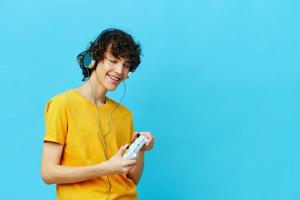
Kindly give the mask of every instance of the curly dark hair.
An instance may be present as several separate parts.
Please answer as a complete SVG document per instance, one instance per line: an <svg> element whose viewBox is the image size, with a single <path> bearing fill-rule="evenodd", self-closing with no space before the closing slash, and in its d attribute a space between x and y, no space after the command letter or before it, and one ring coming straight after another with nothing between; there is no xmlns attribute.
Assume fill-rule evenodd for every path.
<svg viewBox="0 0 300 200"><path fill-rule="evenodd" d="M110 53L116 58L122 58L126 59L129 64L129 71L133 73L141 62L140 57L141 53L141 49L140 44L135 42L130 34L118 29L110 28L112 29L107 29L102 32L97 38L94 42L91 42L89 48L85 51L76 56L82 70L83 76L83 81L87 80L91 74L96 68L97 64L105 58L105 54L109 48ZM95 63L91 69L86 67L82 64L85 56L91 55Z"/></svg>

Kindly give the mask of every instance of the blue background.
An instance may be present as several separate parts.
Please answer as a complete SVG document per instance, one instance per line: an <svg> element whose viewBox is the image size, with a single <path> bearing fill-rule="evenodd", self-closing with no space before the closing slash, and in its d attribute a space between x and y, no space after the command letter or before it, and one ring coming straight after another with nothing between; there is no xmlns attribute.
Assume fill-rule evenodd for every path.
<svg viewBox="0 0 300 200"><path fill-rule="evenodd" d="M123 103L133 111L136 130L150 130L156 137L155 149L146 156L146 167L138 188L140 200L162 199L237 200L293 200L300 199L300 165L299 148L300 112L299 106L300 96L300 55L299 1L287 0L253 0L159 1L117 0L105 1L81 1L0 0L0 18L1 36L0 40L1 98L0 108L1 136L0 154L1 158L1 199L55 199L55 186L46 186L40 178L40 164L42 141L44 130L44 108L48 99L54 95L68 89L78 87L81 83L81 73L76 60L76 55L87 47L88 43L92 40L104 29L111 27L121 28L132 34L142 44L143 52L142 64L127 82L127 93ZM120 87L111 97L118 101L122 94L124 87Z"/></svg>

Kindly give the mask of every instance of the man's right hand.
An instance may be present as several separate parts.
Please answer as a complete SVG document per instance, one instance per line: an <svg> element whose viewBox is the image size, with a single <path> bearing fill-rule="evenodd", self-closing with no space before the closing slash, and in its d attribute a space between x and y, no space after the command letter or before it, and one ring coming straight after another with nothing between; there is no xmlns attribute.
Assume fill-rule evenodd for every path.
<svg viewBox="0 0 300 200"><path fill-rule="evenodd" d="M120 173L127 174L130 170L136 163L136 161L135 159L131 160L124 160L123 158L123 154L126 150L128 145L125 145L121 147L117 153L113 156L107 162L109 165L110 169L111 169L113 174L118 174Z"/></svg>

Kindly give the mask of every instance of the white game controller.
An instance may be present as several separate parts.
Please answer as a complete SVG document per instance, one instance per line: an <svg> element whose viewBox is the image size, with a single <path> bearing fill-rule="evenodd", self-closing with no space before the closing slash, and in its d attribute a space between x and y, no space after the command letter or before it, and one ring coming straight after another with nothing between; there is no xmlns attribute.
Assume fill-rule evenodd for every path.
<svg viewBox="0 0 300 200"><path fill-rule="evenodd" d="M148 142L148 140L144 135L140 135L138 138L137 137L133 143L132 143L123 156L123 159L126 160L131 160L136 158L137 156L137 152L142 148L144 144Z"/></svg>

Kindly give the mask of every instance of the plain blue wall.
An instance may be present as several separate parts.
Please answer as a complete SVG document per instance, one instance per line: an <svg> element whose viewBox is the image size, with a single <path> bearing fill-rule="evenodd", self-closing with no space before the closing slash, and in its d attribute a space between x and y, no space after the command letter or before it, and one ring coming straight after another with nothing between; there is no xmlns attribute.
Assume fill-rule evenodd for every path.
<svg viewBox="0 0 300 200"><path fill-rule="evenodd" d="M164 199L237 200L293 200L300 199L300 146L300 111L299 107L300 97L300 55L299 1L287 0L257 0L157 1L115 1L82 1L0 0L0 19L1 35L0 39L1 99L1 134L0 157L1 179L0 183L1 199L55 199L55 187L45 185L40 178L40 162L44 124L44 107L48 99L59 92L81 85L81 73L75 58L103 29L111 27L121 28L131 33L142 45L144 55L140 67L128 81L126 97L123 103L133 111L136 130L151 130L157 139L155 149L146 156L146 165L142 180L138 188L140 200ZM120 87L112 97L118 100L124 88Z"/></svg>

